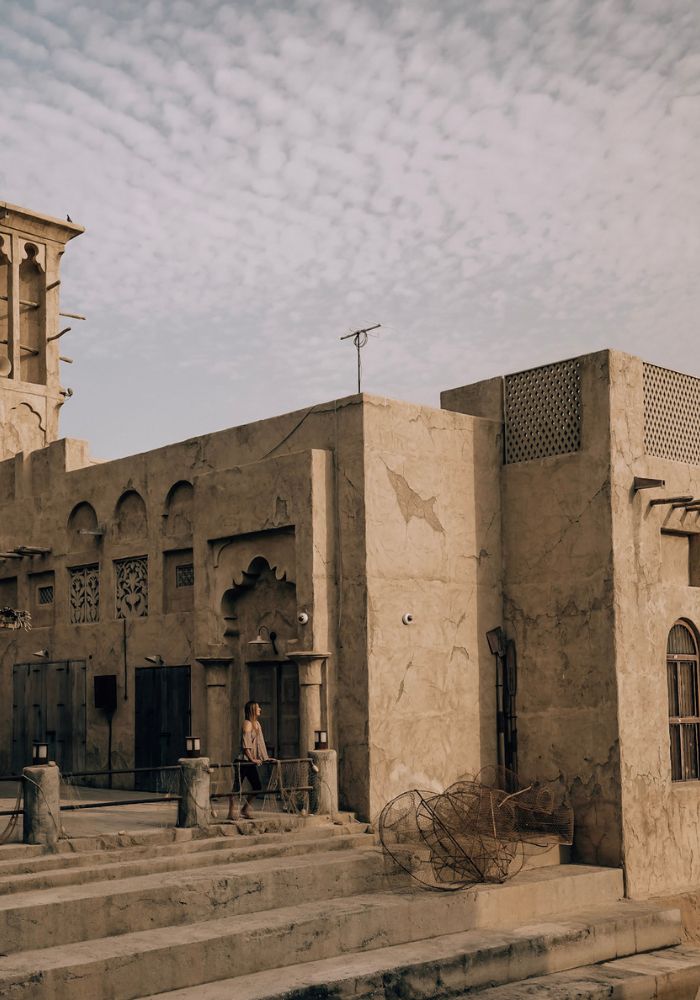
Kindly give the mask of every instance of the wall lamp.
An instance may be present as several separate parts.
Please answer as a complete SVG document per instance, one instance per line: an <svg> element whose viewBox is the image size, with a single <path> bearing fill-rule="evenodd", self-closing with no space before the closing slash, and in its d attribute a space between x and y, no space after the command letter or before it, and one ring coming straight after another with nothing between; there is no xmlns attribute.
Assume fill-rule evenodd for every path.
<svg viewBox="0 0 700 1000"><path fill-rule="evenodd" d="M38 658L45 659L49 659L49 649L40 649L42 650L35 651L32 655Z"/></svg>
<svg viewBox="0 0 700 1000"><path fill-rule="evenodd" d="M186 758L199 758L201 751L201 741L199 737L191 736L186 736Z"/></svg>
<svg viewBox="0 0 700 1000"><path fill-rule="evenodd" d="M79 529L78 532L79 535L85 535L97 537L102 537L106 534L106 530L105 526L99 525L94 529Z"/></svg>
<svg viewBox="0 0 700 1000"><path fill-rule="evenodd" d="M165 662L162 656L158 654L154 655L145 656L144 660L150 663L160 666L165 665Z"/></svg>
<svg viewBox="0 0 700 1000"><path fill-rule="evenodd" d="M504 657L506 653L506 638L503 628L499 626L487 632L486 636L491 654L500 657Z"/></svg>
<svg viewBox="0 0 700 1000"><path fill-rule="evenodd" d="M255 646L264 646L268 644L272 645L274 655L278 655L278 650L276 644L277 634L275 631L271 631L266 625L259 626L256 638L248 641L248 645ZM268 638L267 639L263 637L263 632L267 633Z"/></svg>

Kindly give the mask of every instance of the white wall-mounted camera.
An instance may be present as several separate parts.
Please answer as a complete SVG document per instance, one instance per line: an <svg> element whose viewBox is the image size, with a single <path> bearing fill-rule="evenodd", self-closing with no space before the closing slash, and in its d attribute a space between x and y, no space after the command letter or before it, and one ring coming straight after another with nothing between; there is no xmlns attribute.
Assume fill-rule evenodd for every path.
<svg viewBox="0 0 700 1000"><path fill-rule="evenodd" d="M309 616L306 611L302 611L297 614L297 620L298 624L302 625L306 625L309 621Z"/></svg>
<svg viewBox="0 0 700 1000"><path fill-rule="evenodd" d="M413 613L405 612L402 616L402 623L405 625L410 625L414 623L415 619Z"/></svg>

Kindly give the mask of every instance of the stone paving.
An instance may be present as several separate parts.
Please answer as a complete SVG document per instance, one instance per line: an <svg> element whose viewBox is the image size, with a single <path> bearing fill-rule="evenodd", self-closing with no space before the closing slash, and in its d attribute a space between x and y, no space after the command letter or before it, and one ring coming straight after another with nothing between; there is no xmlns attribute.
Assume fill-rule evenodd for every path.
<svg viewBox="0 0 700 1000"><path fill-rule="evenodd" d="M77 837L119 832L123 830L155 830L175 825L177 817L177 802L164 797L163 803L146 803L142 805L114 806L107 808L63 811L61 816L64 829L69 837ZM67 788L63 786L61 804L68 805L77 802L117 802L124 799L147 799L155 797L153 792L143 792L121 789L100 789L83 786ZM14 808L17 788L16 783L0 782L0 811ZM21 842L22 836L21 818L9 842ZM8 823L9 817L0 817L0 836Z"/></svg>

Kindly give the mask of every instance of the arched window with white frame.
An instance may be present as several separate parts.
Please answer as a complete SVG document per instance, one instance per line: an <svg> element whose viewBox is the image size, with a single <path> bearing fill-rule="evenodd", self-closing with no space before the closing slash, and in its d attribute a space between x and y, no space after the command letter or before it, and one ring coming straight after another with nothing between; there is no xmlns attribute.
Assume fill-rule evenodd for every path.
<svg viewBox="0 0 700 1000"><path fill-rule="evenodd" d="M667 671L671 766L672 781L700 780L700 708L698 674L699 667L698 644L696 631L690 622L680 619L672 627L669 633L667 647Z"/></svg>

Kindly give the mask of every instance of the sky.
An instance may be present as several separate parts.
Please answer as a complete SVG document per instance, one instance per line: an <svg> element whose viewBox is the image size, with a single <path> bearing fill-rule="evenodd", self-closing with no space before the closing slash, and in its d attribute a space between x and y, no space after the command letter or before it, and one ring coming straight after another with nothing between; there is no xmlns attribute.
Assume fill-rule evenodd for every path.
<svg viewBox="0 0 700 1000"><path fill-rule="evenodd" d="M363 353L363 391L439 406L439 390L610 346L700 376L700 4L695 0L371 0L293 0L287 3L204 0L0 0L0 199L83 224L87 232L69 245L63 259L62 308L89 317L62 340L62 350L76 360L61 376L76 394L63 407L61 434L90 440L94 456L112 458L350 394L356 390L355 349L340 336L379 322Z"/></svg>

